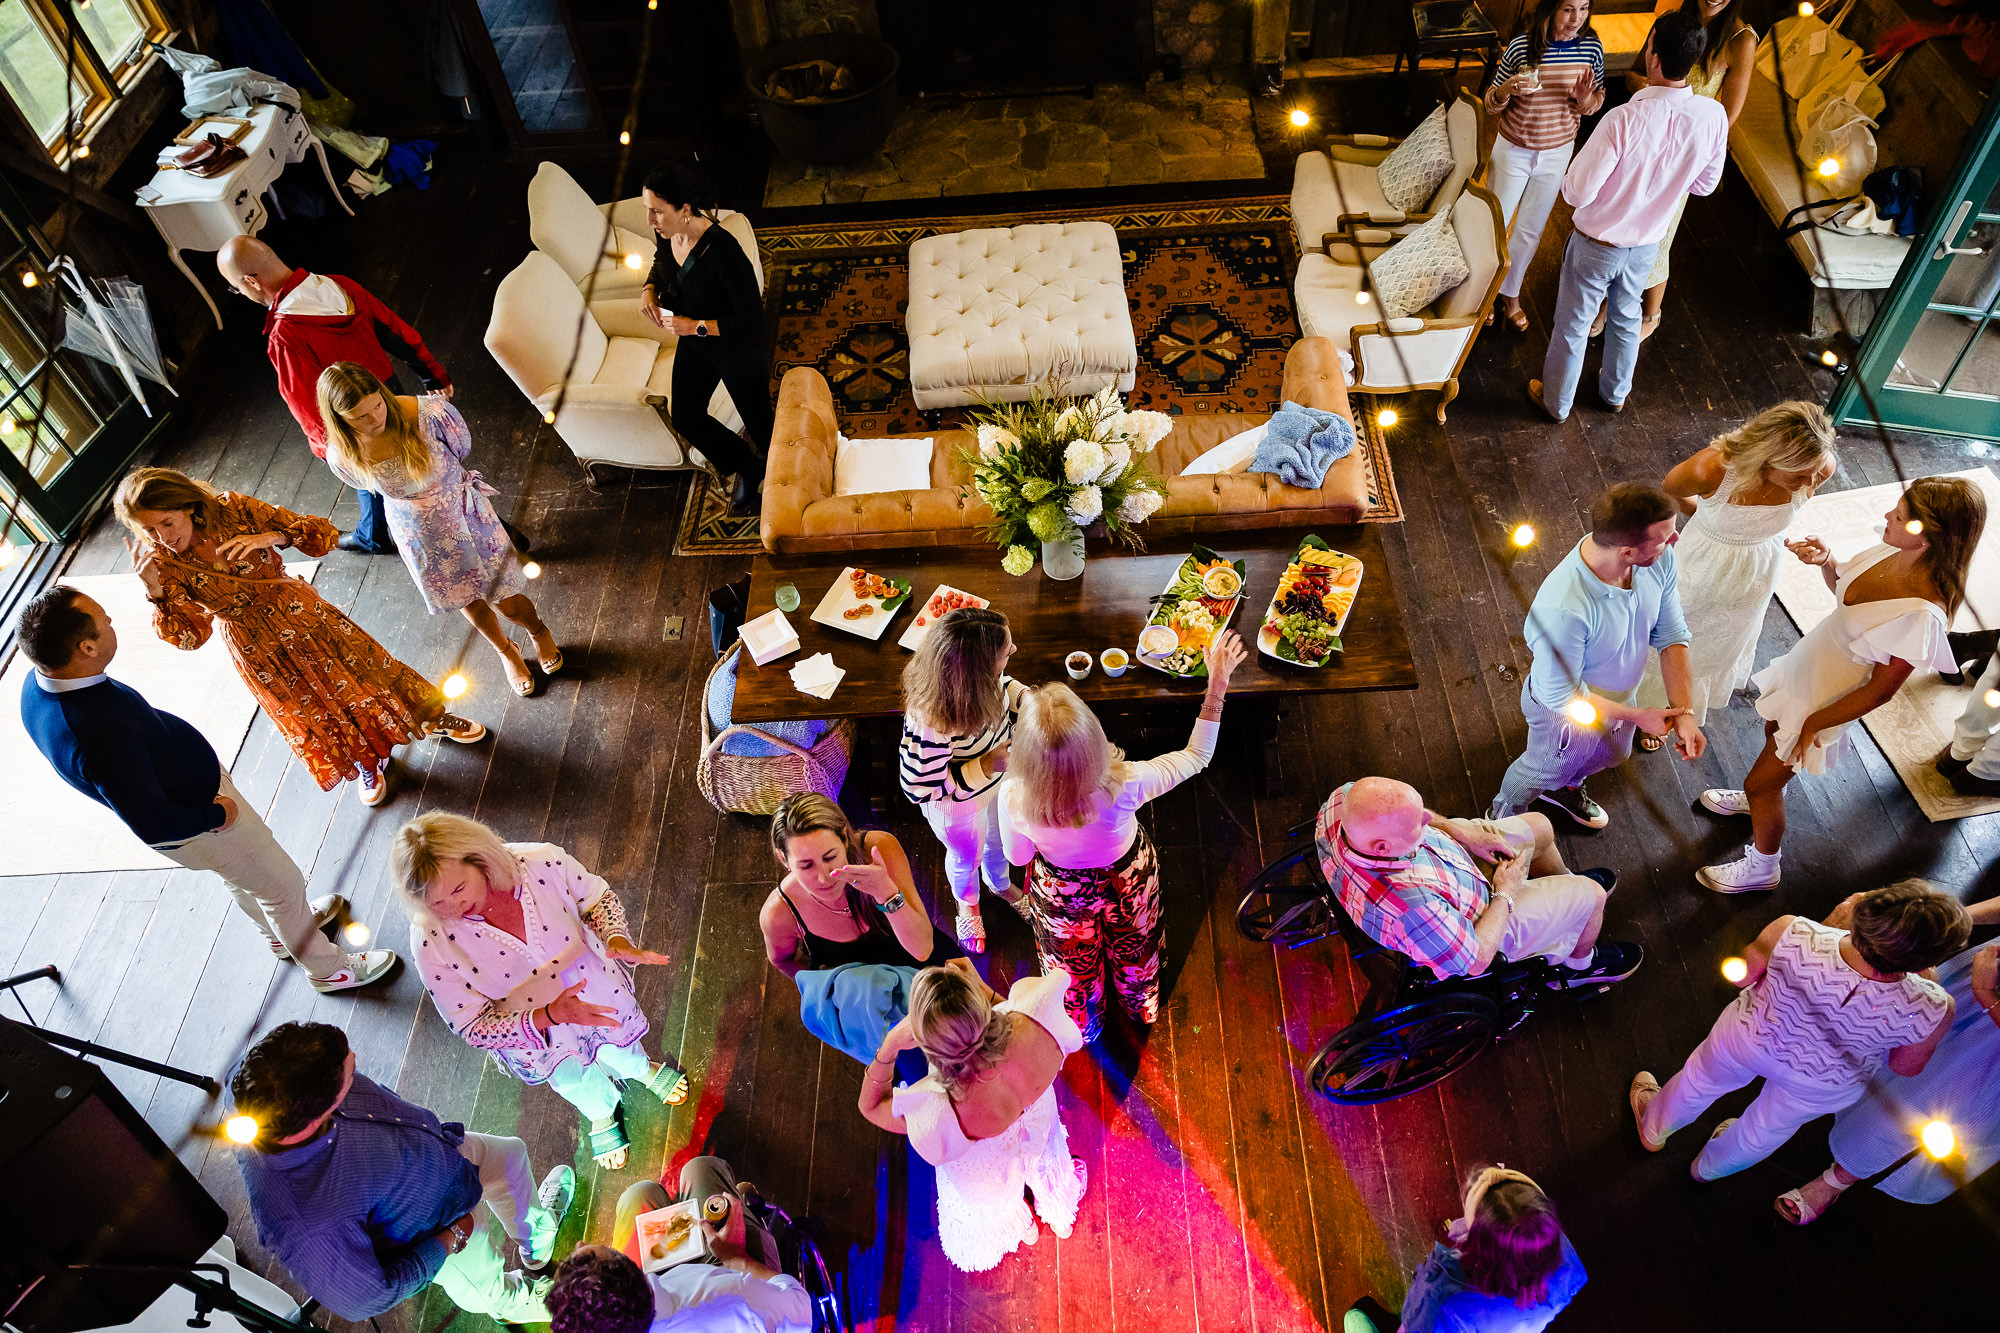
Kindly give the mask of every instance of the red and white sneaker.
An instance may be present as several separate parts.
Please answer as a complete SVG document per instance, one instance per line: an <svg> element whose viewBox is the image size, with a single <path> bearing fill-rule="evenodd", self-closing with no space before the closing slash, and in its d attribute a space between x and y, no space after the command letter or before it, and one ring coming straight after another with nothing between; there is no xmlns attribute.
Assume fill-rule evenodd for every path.
<svg viewBox="0 0 2000 1333"><path fill-rule="evenodd" d="M364 952L348 954L346 964L342 969L325 978L315 979L310 983L319 993L331 993L368 986L384 978L395 965L398 956L391 950L370 950Z"/></svg>

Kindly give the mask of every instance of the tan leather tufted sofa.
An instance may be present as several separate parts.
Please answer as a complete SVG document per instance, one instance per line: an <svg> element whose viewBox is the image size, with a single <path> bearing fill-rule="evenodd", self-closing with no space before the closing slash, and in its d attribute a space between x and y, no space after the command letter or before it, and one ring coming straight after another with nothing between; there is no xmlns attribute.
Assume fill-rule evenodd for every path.
<svg viewBox="0 0 2000 1333"><path fill-rule="evenodd" d="M921 238L909 248L909 300L905 318L909 341L910 384L916 406L926 410L991 401L1025 401L1051 372L1062 375L1070 392L1088 396L1108 386L1129 392L1135 380L1137 350L1123 277L1121 249L1115 229L1100 220L976 229Z"/></svg>
<svg viewBox="0 0 2000 1333"><path fill-rule="evenodd" d="M935 436L930 489L838 496L831 493L838 423L829 387L816 369L795 366L781 381L761 512L761 541L772 552L844 551L903 547L982 544L992 511L973 492L960 452L974 441L969 432L951 429L921 433ZM1155 451L1155 465L1167 479L1167 502L1140 530L1148 536L1355 522L1369 505L1361 444L1330 468L1319 490L1297 489L1261 472L1182 478L1180 470L1214 445L1269 418L1269 413L1183 416ZM1352 416L1335 345L1324 338L1305 338L1289 349L1282 394L1289 401Z"/></svg>

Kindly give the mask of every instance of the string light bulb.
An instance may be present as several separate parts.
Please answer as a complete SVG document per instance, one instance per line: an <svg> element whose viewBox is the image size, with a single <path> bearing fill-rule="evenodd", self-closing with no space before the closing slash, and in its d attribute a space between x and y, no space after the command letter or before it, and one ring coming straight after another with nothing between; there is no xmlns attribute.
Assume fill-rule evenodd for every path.
<svg viewBox="0 0 2000 1333"><path fill-rule="evenodd" d="M1988 709L2000 709L2000 689L1990 689L1983 695L1983 702Z"/></svg>
<svg viewBox="0 0 2000 1333"><path fill-rule="evenodd" d="M1577 696L1568 705L1566 711L1569 718L1578 724L1586 726L1592 725L1598 720L1598 709L1584 696Z"/></svg>
<svg viewBox="0 0 2000 1333"><path fill-rule="evenodd" d="M1371 300L1371 293L1364 289L1356 291L1355 296L1356 303L1360 305L1368 305Z"/></svg>
<svg viewBox="0 0 2000 1333"><path fill-rule="evenodd" d="M1911 519L1903 525L1906 533L1913 536L1922 535L1925 526L1920 519Z"/></svg>
<svg viewBox="0 0 2000 1333"><path fill-rule="evenodd" d="M543 414L543 419L546 424L553 424L557 418L554 409L548 409Z"/></svg>
<svg viewBox="0 0 2000 1333"><path fill-rule="evenodd" d="M1311 114L1303 108L1294 108L1289 114L1289 121L1293 127L1303 129L1311 123Z"/></svg>
<svg viewBox="0 0 2000 1333"><path fill-rule="evenodd" d="M227 1118L223 1127L224 1136L231 1142L241 1145L248 1145L255 1140L261 1128L258 1121L252 1116L241 1114Z"/></svg>
<svg viewBox="0 0 2000 1333"><path fill-rule="evenodd" d="M1942 1161L1951 1156L1957 1148L1955 1134L1951 1126L1943 1120L1934 1119L1926 1123L1920 1131L1919 1137L1924 1150L1935 1160Z"/></svg>
<svg viewBox="0 0 2000 1333"><path fill-rule="evenodd" d="M1525 548L1532 544L1536 537L1536 532L1532 525L1524 522L1519 524L1512 530L1511 539L1513 545L1519 548Z"/></svg>
<svg viewBox="0 0 2000 1333"><path fill-rule="evenodd" d="M20 281L25 288L35 288L39 282L39 277L33 269L25 269L21 272Z"/></svg>
<svg viewBox="0 0 2000 1333"><path fill-rule="evenodd" d="M1820 176L1830 178L1838 174L1841 168L1841 164L1836 158L1828 157L1819 162L1817 169Z"/></svg>
<svg viewBox="0 0 2000 1333"><path fill-rule="evenodd" d="M1397 413L1392 409L1384 408L1377 414L1377 424L1384 429L1394 426L1398 419Z"/></svg>
<svg viewBox="0 0 2000 1333"><path fill-rule="evenodd" d="M1800 17L1810 17L1815 13L1814 5L1808 0L1804 0L1798 7L1797 12Z"/></svg>
<svg viewBox="0 0 2000 1333"><path fill-rule="evenodd" d="M22 548L10 541L0 542L0 571L10 567L19 559Z"/></svg>
<svg viewBox="0 0 2000 1333"><path fill-rule="evenodd" d="M620 144L628 147L631 142L631 135L629 131L621 131L619 137Z"/></svg>
<svg viewBox="0 0 2000 1333"><path fill-rule="evenodd" d="M358 921L351 921L343 930L342 934L345 941L349 946L357 949L366 945L371 937L371 930L365 923Z"/></svg>
<svg viewBox="0 0 2000 1333"><path fill-rule="evenodd" d="M1830 367L1837 366L1839 359L1836 353L1831 349L1827 349L1821 353L1819 358L1823 365Z"/></svg>
<svg viewBox="0 0 2000 1333"><path fill-rule="evenodd" d="M10 417L0 417L0 435L11 435L16 428L16 422Z"/></svg>
<svg viewBox="0 0 2000 1333"><path fill-rule="evenodd" d="M1744 958L1731 956L1722 961L1721 968L1722 977L1732 985L1741 985L1748 975L1748 964Z"/></svg>
<svg viewBox="0 0 2000 1333"><path fill-rule="evenodd" d="M90 149L88 144L79 144L75 150L74 155L78 160L87 159L90 155Z"/></svg>
<svg viewBox="0 0 2000 1333"><path fill-rule="evenodd" d="M626 268L635 271L641 268L644 262L642 256L636 252L624 254L623 263Z"/></svg>
<svg viewBox="0 0 2000 1333"><path fill-rule="evenodd" d="M456 699L464 695L469 687L468 681L464 675L454 672L445 679L441 686L442 692L447 699Z"/></svg>
<svg viewBox="0 0 2000 1333"><path fill-rule="evenodd" d="M525 578L532 580L540 577L542 569L538 562L528 561L523 564L523 574Z"/></svg>

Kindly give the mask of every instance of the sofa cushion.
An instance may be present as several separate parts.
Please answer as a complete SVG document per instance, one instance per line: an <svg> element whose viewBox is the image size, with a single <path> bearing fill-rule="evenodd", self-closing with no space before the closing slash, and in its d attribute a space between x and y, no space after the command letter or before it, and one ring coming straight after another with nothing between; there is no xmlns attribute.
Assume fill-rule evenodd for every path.
<svg viewBox="0 0 2000 1333"><path fill-rule="evenodd" d="M1447 124L1447 107L1441 103L1418 127L1384 158L1376 169L1382 194L1391 207L1406 211L1420 211L1450 174L1455 164Z"/></svg>
<svg viewBox="0 0 2000 1333"><path fill-rule="evenodd" d="M1336 263L1322 253L1303 255L1295 281L1295 308L1304 335L1331 339L1343 350L1351 348L1351 331L1356 325L1377 325L1384 315L1372 301L1364 302L1357 299L1363 292L1363 268Z"/></svg>
<svg viewBox="0 0 2000 1333"><path fill-rule="evenodd" d="M834 495L848 495L929 489L935 443L933 436L852 440L843 435L838 436L834 469Z"/></svg>
<svg viewBox="0 0 2000 1333"><path fill-rule="evenodd" d="M1200 455L1179 470L1180 476L1211 475L1247 471L1267 430L1268 423L1261 423L1228 438Z"/></svg>
<svg viewBox="0 0 2000 1333"><path fill-rule="evenodd" d="M1449 214L1440 213L1375 257L1368 266L1374 289L1385 317L1395 319L1416 314L1439 297L1463 284L1471 272L1452 227Z"/></svg>

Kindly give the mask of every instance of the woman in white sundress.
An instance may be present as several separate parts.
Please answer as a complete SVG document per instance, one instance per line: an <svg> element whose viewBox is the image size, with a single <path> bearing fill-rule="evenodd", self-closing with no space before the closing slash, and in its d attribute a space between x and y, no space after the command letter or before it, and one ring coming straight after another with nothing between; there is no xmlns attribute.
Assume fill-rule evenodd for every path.
<svg viewBox="0 0 2000 1333"><path fill-rule="evenodd" d="M1762 625L1784 558L1783 536L1798 508L1836 469L1834 425L1826 412L1814 403L1791 401L1776 405L1714 441L1670 470L1662 485L1691 516L1678 544L1681 602L1692 640L1689 646L1692 681L1689 703L1696 726L1703 725L1707 708L1726 706L1732 692L1749 684ZM1641 708L1665 707L1667 700L1658 657L1653 653L1640 686L1638 700ZM1637 738L1641 750L1658 751L1664 739L1641 731Z"/></svg>
<svg viewBox="0 0 2000 1333"><path fill-rule="evenodd" d="M1840 758L1853 723L1891 699L1915 670L1953 670L1947 626L1965 597L1969 568L1985 524L1987 503L1980 489L1964 478L1932 476L1913 481L1885 517L1884 542L1840 563L1814 535L1785 544L1802 562L1820 567L1836 605L1792 650L1752 677L1761 692L1756 709L1766 720L1766 744L1747 775L1745 789L1708 789L1699 802L1714 814L1751 816L1753 837L1741 860L1699 869L1698 882L1717 892L1734 893L1775 888L1779 881L1780 846L1786 825L1784 791L1795 771L1821 775Z"/></svg>
<svg viewBox="0 0 2000 1333"><path fill-rule="evenodd" d="M1004 1001L963 958L921 972L911 987L910 1014L886 1035L864 1079L859 1105L863 1116L883 1129L907 1135L918 1154L936 1167L940 1243L948 1259L963 1272L989 1271L1020 1245L1036 1242L1039 1216L1059 1239L1070 1235L1087 1182L1085 1165L1070 1155L1053 1088L1065 1060L1083 1046L1082 1034L1064 1008L1071 978L1061 970L1017 981ZM891 1090L896 1056L911 1047L924 1051L931 1070L920 1082Z"/></svg>

